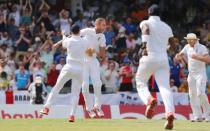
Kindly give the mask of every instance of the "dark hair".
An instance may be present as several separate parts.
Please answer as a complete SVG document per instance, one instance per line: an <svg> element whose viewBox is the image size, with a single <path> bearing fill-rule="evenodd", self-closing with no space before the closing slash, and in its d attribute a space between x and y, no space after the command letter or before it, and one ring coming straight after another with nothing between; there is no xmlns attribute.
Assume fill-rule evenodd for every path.
<svg viewBox="0 0 210 131"><path fill-rule="evenodd" d="M74 34L78 34L80 31L80 27L77 25L73 25L71 29L71 32Z"/></svg>
<svg viewBox="0 0 210 131"><path fill-rule="evenodd" d="M160 16L160 9L158 5L156 4L154 4L150 6L148 10L149 15L152 16Z"/></svg>
<svg viewBox="0 0 210 131"><path fill-rule="evenodd" d="M7 77L7 73L3 71L0 75L1 75L1 78L6 79Z"/></svg>

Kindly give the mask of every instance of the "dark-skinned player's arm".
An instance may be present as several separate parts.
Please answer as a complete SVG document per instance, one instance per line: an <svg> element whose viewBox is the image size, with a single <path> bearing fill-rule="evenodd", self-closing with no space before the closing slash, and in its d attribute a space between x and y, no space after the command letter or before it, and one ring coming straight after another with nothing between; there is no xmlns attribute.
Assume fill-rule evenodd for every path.
<svg viewBox="0 0 210 131"><path fill-rule="evenodd" d="M140 53L143 55L147 55L146 45L149 38L150 32L149 27L146 23L142 23L141 25L140 23L140 28L142 33L142 37L141 35L142 38L141 49L142 52Z"/></svg>

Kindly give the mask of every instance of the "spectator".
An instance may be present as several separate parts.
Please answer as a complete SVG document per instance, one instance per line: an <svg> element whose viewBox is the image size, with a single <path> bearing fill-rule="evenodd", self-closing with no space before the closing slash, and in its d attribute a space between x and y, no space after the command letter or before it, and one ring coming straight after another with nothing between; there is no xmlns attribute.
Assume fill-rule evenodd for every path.
<svg viewBox="0 0 210 131"><path fill-rule="evenodd" d="M65 60L67 55L66 54L66 49L65 48L61 48L59 53L57 54L55 54L55 59L53 60L57 63L60 63L60 59L64 58Z"/></svg>
<svg viewBox="0 0 210 131"><path fill-rule="evenodd" d="M41 38L38 36L37 35L34 39L34 44L33 42L32 48L35 52L40 50L40 48L43 44Z"/></svg>
<svg viewBox="0 0 210 131"><path fill-rule="evenodd" d="M174 84L175 81L172 79L170 79L170 88L173 93L179 92L178 91L177 85L176 87Z"/></svg>
<svg viewBox="0 0 210 131"><path fill-rule="evenodd" d="M114 55L114 50L112 46L113 45L110 45L106 47L106 55L108 59L113 59Z"/></svg>
<svg viewBox="0 0 210 131"><path fill-rule="evenodd" d="M28 91L30 95L30 103L33 104L43 104L44 102L44 98L42 97L47 95L47 91L45 86L42 80L42 77L38 76L36 76L34 82L31 83L28 89Z"/></svg>
<svg viewBox="0 0 210 131"><path fill-rule="evenodd" d="M9 13L9 19L12 19L12 17L15 21L15 25L18 26L20 25L20 7L16 6L18 5L13 5L12 8L12 12Z"/></svg>
<svg viewBox="0 0 210 131"><path fill-rule="evenodd" d="M109 46L107 45L112 45L113 44L113 40L115 36L115 34L112 27L111 26L107 26L106 31L104 33L106 40L106 45Z"/></svg>
<svg viewBox="0 0 210 131"><path fill-rule="evenodd" d="M20 5L22 9L22 14L20 23L23 24L30 25L32 22L31 16L32 14L32 8L31 1L30 0L26 0L25 3L25 5L23 5L23 1L21 0L20 1Z"/></svg>
<svg viewBox="0 0 210 131"><path fill-rule="evenodd" d="M179 88L178 89L179 92L187 93L188 91L188 85L187 78L184 78L184 79L181 84Z"/></svg>
<svg viewBox="0 0 210 131"><path fill-rule="evenodd" d="M5 61L2 59L0 59L0 73L5 72L6 72L6 73L8 77L7 79L10 79L12 75L13 72L12 71L8 65L7 65L6 61Z"/></svg>
<svg viewBox="0 0 210 131"><path fill-rule="evenodd" d="M69 12L66 10L65 9L61 10L61 12L59 13L60 21L59 19L60 23L60 29L62 32L63 30L65 34L68 35L70 34L70 30L72 22L73 22L71 18L69 18Z"/></svg>
<svg viewBox="0 0 210 131"><path fill-rule="evenodd" d="M117 36L116 39L115 43L117 51L121 50L122 49L126 49L126 41L125 28L123 26L119 25L119 31Z"/></svg>
<svg viewBox="0 0 210 131"><path fill-rule="evenodd" d="M9 86L9 81L7 75L7 73L3 71L3 72L0 73L0 92L1 90L5 91Z"/></svg>
<svg viewBox="0 0 210 131"><path fill-rule="evenodd" d="M53 62L53 58L54 60L53 56L55 52L53 49L52 51L52 47L53 43L51 39L49 37L44 43L42 46L41 48L40 46L41 60L43 61L47 64L45 65L48 66L52 64Z"/></svg>
<svg viewBox="0 0 210 131"><path fill-rule="evenodd" d="M61 71L61 70L65 64L66 62L65 63L65 58L63 57L61 57L59 62L56 66L56 70Z"/></svg>
<svg viewBox="0 0 210 131"><path fill-rule="evenodd" d="M19 34L18 38L16 42L17 49L18 53L17 51L17 56L19 56L21 54L25 54L29 47L31 43L31 37L29 32L27 31L25 26L20 26L19 29Z"/></svg>
<svg viewBox="0 0 210 131"><path fill-rule="evenodd" d="M76 20L74 24L79 26L80 28L81 29L86 27L86 22L84 18L83 20L83 14L79 14L79 16L77 22Z"/></svg>
<svg viewBox="0 0 210 131"><path fill-rule="evenodd" d="M115 64L116 63L113 62L109 63L107 70L106 68L104 75L106 76L104 76L105 78L104 85L105 83L105 92L108 93L115 93L117 90L117 84L119 76L119 75L115 68Z"/></svg>
<svg viewBox="0 0 210 131"><path fill-rule="evenodd" d="M55 86L53 85L55 85L59 74L59 70L56 69L56 64L54 63L52 63L49 67L47 75L47 85L48 89L52 89L51 88Z"/></svg>
<svg viewBox="0 0 210 131"><path fill-rule="evenodd" d="M55 30L54 26L53 26L48 14L48 11L47 10L43 10L40 17L37 21L38 25L41 25L42 28L46 29L46 31L55 31Z"/></svg>
<svg viewBox="0 0 210 131"><path fill-rule="evenodd" d="M136 45L136 40L134 38L134 34L130 33L128 37L126 39L126 43L127 49L132 50L134 50Z"/></svg>
<svg viewBox="0 0 210 131"><path fill-rule="evenodd" d="M15 57L15 53L11 53L7 61L7 64L11 71L11 78L13 76L16 69L16 64Z"/></svg>
<svg viewBox="0 0 210 131"><path fill-rule="evenodd" d="M137 30L137 26L132 23L132 20L129 16L126 20L126 22L122 25L125 27L126 31L128 34L133 33L135 33Z"/></svg>
<svg viewBox="0 0 210 131"><path fill-rule="evenodd" d="M15 80L17 88L17 90L27 90L30 84L30 75L28 71L24 69L26 68L23 66L25 66L23 62L20 62L19 65L19 70L18 68L15 72Z"/></svg>
<svg viewBox="0 0 210 131"><path fill-rule="evenodd" d="M180 64L179 63L175 58L173 58L173 62L170 62L169 66L170 64L170 78L174 80L174 85L178 87L179 87L181 83L180 84L180 80L182 75L181 73L183 73L181 71L183 66Z"/></svg>
<svg viewBox="0 0 210 131"><path fill-rule="evenodd" d="M7 60L10 54L10 51L8 51L12 48L7 48L7 44L3 43L4 44L0 45L0 57L6 60Z"/></svg>
<svg viewBox="0 0 210 131"><path fill-rule="evenodd" d="M6 32L3 32L2 36L1 34L0 45L5 44L8 46L6 47L12 47L13 45L12 41L8 34L8 32L4 31Z"/></svg>
<svg viewBox="0 0 210 131"><path fill-rule="evenodd" d="M13 43L14 46L16 40L18 39L19 28L16 24L15 26L15 21L12 17L10 20L9 18L9 24L8 22L7 28L9 35L9 37L10 35Z"/></svg>
<svg viewBox="0 0 210 131"><path fill-rule="evenodd" d="M38 60L35 58L34 57L29 67L30 73L33 77L33 79L34 81L36 76L41 76L44 82L45 81L47 80L46 73L44 69L44 62L39 60L38 58Z"/></svg>
<svg viewBox="0 0 210 131"><path fill-rule="evenodd" d="M4 16L3 12L0 12L0 32L5 32L6 30L6 20Z"/></svg>
<svg viewBox="0 0 210 131"><path fill-rule="evenodd" d="M28 49L25 55L24 56L23 61L25 65L25 69L29 70L30 63L33 58L35 55L35 53L32 53L35 51L31 48L28 48Z"/></svg>
<svg viewBox="0 0 210 131"><path fill-rule="evenodd" d="M131 65L130 67L130 62L131 61L128 60L124 61L124 63L125 65L120 68L120 73L119 73L121 80L120 88L119 91L132 91L133 89L132 80L134 75L132 69Z"/></svg>
<svg viewBox="0 0 210 131"><path fill-rule="evenodd" d="M50 6L48 5L49 4L44 1L46 0L41 0L41 4L39 8L39 11L43 11L43 10L47 11L50 10Z"/></svg>

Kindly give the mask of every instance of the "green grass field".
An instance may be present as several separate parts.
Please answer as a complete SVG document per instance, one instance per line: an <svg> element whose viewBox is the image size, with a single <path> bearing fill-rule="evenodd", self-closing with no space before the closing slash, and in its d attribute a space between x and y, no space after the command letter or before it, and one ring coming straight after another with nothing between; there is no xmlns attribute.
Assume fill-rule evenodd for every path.
<svg viewBox="0 0 210 131"><path fill-rule="evenodd" d="M34 120L30 119L26 120L0 120L0 131L164 131L163 126L165 121L161 120L138 120L134 119L128 120L129 119L123 120L108 120L104 119L92 120L84 120L80 119L78 120L74 123L70 123L67 121L63 119L46 119ZM205 122L199 123L192 123L189 121L175 121L175 124L174 131L210 131L210 121L209 123Z"/></svg>

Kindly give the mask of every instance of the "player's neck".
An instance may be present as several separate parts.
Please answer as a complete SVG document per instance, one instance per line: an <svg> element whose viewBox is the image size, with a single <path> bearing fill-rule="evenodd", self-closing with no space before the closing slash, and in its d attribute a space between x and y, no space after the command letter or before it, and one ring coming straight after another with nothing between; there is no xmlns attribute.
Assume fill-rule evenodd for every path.
<svg viewBox="0 0 210 131"><path fill-rule="evenodd" d="M72 34L72 36L80 36L79 32L78 34Z"/></svg>
<svg viewBox="0 0 210 131"><path fill-rule="evenodd" d="M98 34L102 32L97 28L95 26L95 30L96 34Z"/></svg>

